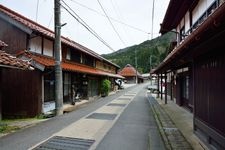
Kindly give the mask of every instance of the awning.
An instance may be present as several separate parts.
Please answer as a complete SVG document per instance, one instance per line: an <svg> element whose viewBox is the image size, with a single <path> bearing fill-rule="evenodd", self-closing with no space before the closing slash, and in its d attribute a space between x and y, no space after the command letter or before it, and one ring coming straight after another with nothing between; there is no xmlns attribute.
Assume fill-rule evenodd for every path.
<svg viewBox="0 0 225 150"><path fill-rule="evenodd" d="M123 79L124 77L118 74L114 74L109 72L103 71L96 68L91 67L81 64L72 62L68 60L63 60L61 64L62 68L62 70L67 71L83 73L96 75L112 77L116 78L120 78ZM42 66L45 68L51 68L55 66L55 59L51 57L46 56L38 54L31 53L27 51L22 51L17 55L19 55L25 59L32 59L30 60L35 62L31 64L38 64L35 66ZM42 70L41 68L42 72L44 69Z"/></svg>

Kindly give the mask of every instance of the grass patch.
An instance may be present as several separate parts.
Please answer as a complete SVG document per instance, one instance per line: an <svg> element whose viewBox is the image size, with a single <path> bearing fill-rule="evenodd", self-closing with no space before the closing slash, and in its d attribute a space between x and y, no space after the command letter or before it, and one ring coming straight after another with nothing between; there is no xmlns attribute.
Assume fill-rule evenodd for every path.
<svg viewBox="0 0 225 150"><path fill-rule="evenodd" d="M10 133L20 129L18 126L10 126L5 123L1 122L0 123L0 133L4 133L2 134L6 133Z"/></svg>

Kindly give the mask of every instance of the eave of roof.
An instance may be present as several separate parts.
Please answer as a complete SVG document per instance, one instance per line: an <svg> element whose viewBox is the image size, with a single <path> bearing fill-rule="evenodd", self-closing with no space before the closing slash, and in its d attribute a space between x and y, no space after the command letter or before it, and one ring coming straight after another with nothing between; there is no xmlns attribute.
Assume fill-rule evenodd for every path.
<svg viewBox="0 0 225 150"><path fill-rule="evenodd" d="M192 8L199 0L170 0L170 2L169 4L165 15L159 32L163 34L167 33L167 32L172 30L173 29L178 25L180 21L187 11L187 10Z"/></svg>
<svg viewBox="0 0 225 150"><path fill-rule="evenodd" d="M202 24L185 39L184 40L183 42L170 53L167 56L154 70L151 70L151 73L157 73L161 71L166 66L167 66L184 51L186 50L186 47L195 41L196 41L196 37L199 37L205 33L203 32L205 32L214 26L216 26L220 25L220 22L224 22L225 18L224 13L225 15L225 3L224 3L216 9Z"/></svg>
<svg viewBox="0 0 225 150"><path fill-rule="evenodd" d="M61 64L63 70L67 71L76 72L84 73L89 74L105 76L113 77L118 78L125 78L118 74L114 74L109 72L104 71L91 67L85 65L72 62L67 60L63 60ZM26 51L21 51L16 55L20 56L24 56L32 61L34 61L48 68L51 68L55 66L55 59L51 57L45 56L38 54L33 53Z"/></svg>
<svg viewBox="0 0 225 150"><path fill-rule="evenodd" d="M6 7L0 4L0 12L1 12L18 22L24 25L34 31L40 33L45 36L50 37L48 38L54 39L55 36L53 31L31 20ZM104 58L95 52L83 46L68 38L61 36L61 42L67 45L77 49L83 52L96 58L97 59L105 61L110 64L116 67L116 68L120 68L121 67Z"/></svg>

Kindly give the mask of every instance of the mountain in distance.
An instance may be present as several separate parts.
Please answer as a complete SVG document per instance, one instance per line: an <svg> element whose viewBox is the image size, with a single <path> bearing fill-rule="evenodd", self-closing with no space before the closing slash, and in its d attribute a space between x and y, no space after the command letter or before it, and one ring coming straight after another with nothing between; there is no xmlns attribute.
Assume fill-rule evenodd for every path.
<svg viewBox="0 0 225 150"><path fill-rule="evenodd" d="M107 59L118 65L122 68L126 66L128 64L130 64L135 67L135 51L136 49L137 63L137 67L139 72L142 73L149 73L150 69L150 62L152 67L152 68L156 67L159 63L163 61L163 59L167 56L169 47L171 42L175 40L175 34L170 32L162 36L160 36L154 39L145 41L139 45L135 45L121 49L115 52L108 54L103 54L102 56Z"/></svg>

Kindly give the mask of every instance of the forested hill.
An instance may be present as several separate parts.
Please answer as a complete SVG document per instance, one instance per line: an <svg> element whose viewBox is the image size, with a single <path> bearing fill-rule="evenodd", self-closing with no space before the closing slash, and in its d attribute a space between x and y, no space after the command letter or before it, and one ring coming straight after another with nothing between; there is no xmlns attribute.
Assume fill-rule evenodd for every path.
<svg viewBox="0 0 225 150"><path fill-rule="evenodd" d="M149 72L150 64L150 55L152 60L152 65L153 67L158 65L166 56L167 54L167 50L169 46L171 41L175 39L175 37L174 33L168 33L164 35L151 40L148 40L138 45L136 45L122 49L119 50L115 52L108 54L101 55L105 58L115 63L121 67L121 70L126 64L130 64L134 66L135 68L135 49L136 51L137 58L137 62L138 70L142 73L147 73Z"/></svg>

